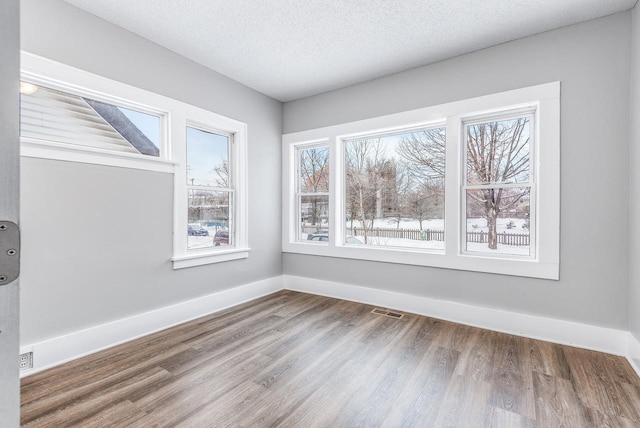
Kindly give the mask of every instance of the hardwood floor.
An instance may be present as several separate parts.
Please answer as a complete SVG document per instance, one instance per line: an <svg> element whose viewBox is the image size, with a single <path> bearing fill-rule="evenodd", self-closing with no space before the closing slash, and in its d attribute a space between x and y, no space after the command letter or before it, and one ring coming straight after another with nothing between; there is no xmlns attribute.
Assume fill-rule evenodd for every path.
<svg viewBox="0 0 640 428"><path fill-rule="evenodd" d="M29 427L114 426L132 427L177 426L185 427L262 426L303 427L603 427L640 427L640 380L624 358L475 328L411 314L398 319L372 314L372 306L288 291L283 291L86 357L22 379L22 424Z"/></svg>

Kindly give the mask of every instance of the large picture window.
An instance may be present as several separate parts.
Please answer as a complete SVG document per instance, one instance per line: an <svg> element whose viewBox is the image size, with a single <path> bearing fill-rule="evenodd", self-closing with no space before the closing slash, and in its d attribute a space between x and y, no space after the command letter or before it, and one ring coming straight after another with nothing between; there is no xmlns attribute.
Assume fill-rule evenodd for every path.
<svg viewBox="0 0 640 428"><path fill-rule="evenodd" d="M387 247L399 247L444 250L444 196L446 128L439 126L412 130L406 130L388 134L358 137L344 141L345 165L345 243Z"/></svg>
<svg viewBox="0 0 640 428"><path fill-rule="evenodd" d="M307 254L557 279L559 273L559 84L555 82L376 118L284 135L284 179L290 192L283 199L283 251ZM322 141L322 158L331 162L332 167L323 169L323 189L311 188L318 169L304 175L305 160L315 159L309 165L317 165L318 146L307 146L303 141ZM316 232L324 245L303 245Z"/></svg>

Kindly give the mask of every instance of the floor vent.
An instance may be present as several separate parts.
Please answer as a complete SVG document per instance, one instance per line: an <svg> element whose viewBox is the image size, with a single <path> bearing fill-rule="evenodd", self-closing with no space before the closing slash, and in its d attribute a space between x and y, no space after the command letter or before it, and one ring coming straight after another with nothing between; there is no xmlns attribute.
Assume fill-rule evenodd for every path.
<svg viewBox="0 0 640 428"><path fill-rule="evenodd" d="M20 371L27 370L33 368L33 352L29 352L21 354L20 353L19 360L19 369Z"/></svg>
<svg viewBox="0 0 640 428"><path fill-rule="evenodd" d="M373 310L372 309L372 313L396 319L399 319L405 316L402 314L395 312L389 311L382 309L377 308Z"/></svg>

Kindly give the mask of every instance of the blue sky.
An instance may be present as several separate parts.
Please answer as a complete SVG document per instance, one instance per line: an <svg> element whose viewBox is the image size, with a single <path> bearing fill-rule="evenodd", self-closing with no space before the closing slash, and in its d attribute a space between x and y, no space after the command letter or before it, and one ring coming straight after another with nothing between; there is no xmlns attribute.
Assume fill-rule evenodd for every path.
<svg viewBox="0 0 640 428"><path fill-rule="evenodd" d="M160 139L161 123L160 117L117 106L117 107L140 131L157 147L161 149Z"/></svg>
<svg viewBox="0 0 640 428"><path fill-rule="evenodd" d="M216 134L189 127L187 127L187 176L188 184L211 186L218 186L217 182L218 176L215 172L215 168L223 165L224 161L228 161L228 151L229 137Z"/></svg>
<svg viewBox="0 0 640 428"><path fill-rule="evenodd" d="M218 176L215 172L215 168L223 165L224 161L228 161L228 151L229 137L189 127L187 127L187 184L210 186L218 186ZM161 118L156 116L117 106L119 110L142 132L143 132L156 147L161 148Z"/></svg>

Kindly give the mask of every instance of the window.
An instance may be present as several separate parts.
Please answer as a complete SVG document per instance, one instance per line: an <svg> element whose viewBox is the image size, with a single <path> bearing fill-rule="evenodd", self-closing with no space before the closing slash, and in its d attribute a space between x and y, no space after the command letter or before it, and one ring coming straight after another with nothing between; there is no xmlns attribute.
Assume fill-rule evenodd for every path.
<svg viewBox="0 0 640 428"><path fill-rule="evenodd" d="M21 156L60 160L173 173L176 165L171 149L172 145L185 143L169 137L169 127L174 125L169 112L181 103L168 98L30 54L22 52L21 57L21 117L20 122Z"/></svg>
<svg viewBox="0 0 640 428"><path fill-rule="evenodd" d="M59 143L69 145L145 156L160 157L162 122L163 118L159 115L146 113L133 109L114 105L83 96L57 90L22 81L21 86L21 113L20 134L22 138Z"/></svg>
<svg viewBox="0 0 640 428"><path fill-rule="evenodd" d="M351 243L378 246L417 248L435 250L444 250L444 185L445 171L446 129L440 126L409 130L405 130L389 134L361 137L344 140L345 166L345 243Z"/></svg>
<svg viewBox="0 0 640 428"><path fill-rule="evenodd" d="M247 230L246 149L247 124L169 98L98 76L26 53L22 53L21 112L21 155L26 156L138 169L172 174L174 179L174 196L173 265L175 269L248 257Z"/></svg>
<svg viewBox="0 0 640 428"><path fill-rule="evenodd" d="M556 279L559 271L559 86L556 82L376 118L283 135L283 178L289 191L283 198L283 251L288 252ZM311 190L309 175L303 176L304 161L316 157L318 149L331 164L327 187ZM315 240L318 245L305 245Z"/></svg>
<svg viewBox="0 0 640 428"><path fill-rule="evenodd" d="M185 140L185 145L174 147L174 157L178 162L174 192L175 202L174 221L174 245L173 268L178 269L212 263L239 259L248 257L247 228L246 153L246 124L189 105L185 110L183 126L175 131Z"/></svg>
<svg viewBox="0 0 640 428"><path fill-rule="evenodd" d="M304 145L297 147L296 201L298 206L299 222L297 240L306 241L311 243L328 241L329 191L329 147L325 145L315 146Z"/></svg>
<svg viewBox="0 0 640 428"><path fill-rule="evenodd" d="M233 217L233 190L229 172L229 149L231 136L206 131L193 127L187 127L187 163L188 215L187 246L189 250L218 246L233 246L234 242L232 230L234 225L230 221Z"/></svg>
<svg viewBox="0 0 640 428"><path fill-rule="evenodd" d="M469 253L476 252L495 255L522 256L530 257L535 252L532 243L535 243L535 231L532 227L535 223L535 209L531 206L535 201L535 190L533 178L532 158L534 137L535 111L511 115L507 113L495 118L465 121L463 140L466 161L464 162L463 211L467 218L462 222L463 230L464 249Z"/></svg>

